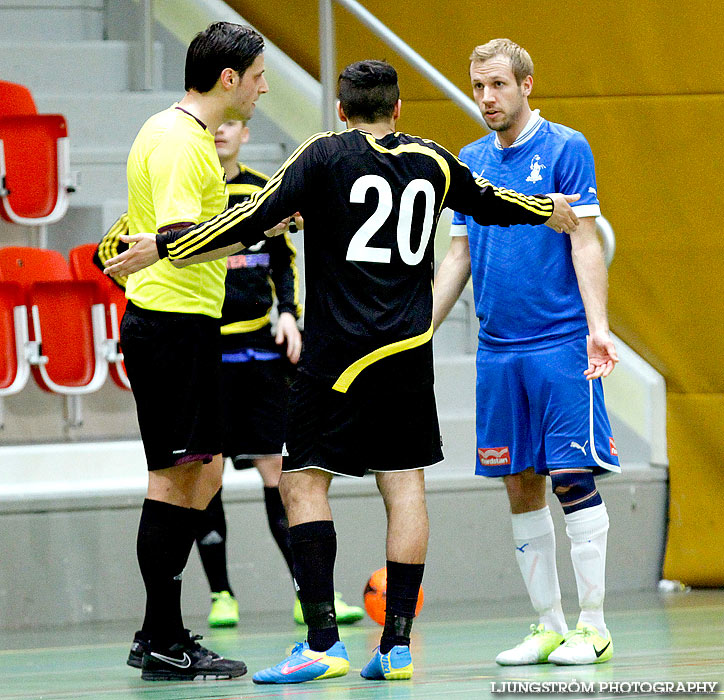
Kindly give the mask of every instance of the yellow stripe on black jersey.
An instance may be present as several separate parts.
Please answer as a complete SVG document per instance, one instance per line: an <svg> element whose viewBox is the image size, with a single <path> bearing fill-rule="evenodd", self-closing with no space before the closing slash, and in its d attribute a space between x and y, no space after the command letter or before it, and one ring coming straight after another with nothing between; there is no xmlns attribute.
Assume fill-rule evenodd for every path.
<svg viewBox="0 0 724 700"><path fill-rule="evenodd" d="M475 178L465 164L434 142L396 132L379 139L366 132L354 129L339 133L316 134L301 145L262 189L246 202L182 234L170 232L161 239L172 259L186 259L240 242L246 246L257 242L260 233L298 210L303 217L306 273L305 344L298 369L329 381L329 386L343 393L364 377L382 392L421 386L432 383L431 323L432 319L433 231L443 206L471 215L482 224L544 224L553 209L550 197L523 195L495 187L483 178Z"/></svg>
<svg viewBox="0 0 724 700"><path fill-rule="evenodd" d="M441 204L447 194L450 183L450 169L448 164L444 158L432 148L416 143L403 144L391 149L386 149L377 142L371 134L365 134L366 139L374 149L384 153L389 153L392 155L399 155L405 153L418 153L432 158L438 165L445 176L445 188ZM438 212L442 209L442 204Z"/></svg>
<svg viewBox="0 0 724 700"><path fill-rule="evenodd" d="M123 213L111 226L100 241L96 249L94 256L94 261L99 268L103 271L107 261L128 249L128 244L121 241L119 236L128 234L128 213ZM123 275L108 275L120 288L125 290L128 277Z"/></svg>
<svg viewBox="0 0 724 700"><path fill-rule="evenodd" d="M356 361L342 372L331 388L342 393L346 393L352 383L364 369L376 362L390 356L428 343L432 338L434 329L432 322L427 331L423 334L387 345L377 349Z"/></svg>
<svg viewBox="0 0 724 700"><path fill-rule="evenodd" d="M263 189L253 194L247 202L236 205L220 215L191 229L186 233L168 244L168 256L170 260L188 257L230 229L243 221L265 201L272 194L277 190L288 167L293 164L302 153L315 141L329 135L334 132L327 132L314 135L298 147L277 172L269 180ZM276 223L294 212L292 211L278 219ZM275 223L266 227L271 228Z"/></svg>
<svg viewBox="0 0 724 700"><path fill-rule="evenodd" d="M249 196L263 188L263 186L248 184L235 184L227 183L227 190L230 198L234 196Z"/></svg>
<svg viewBox="0 0 724 700"><path fill-rule="evenodd" d="M554 205L553 201L548 198L542 199L538 196L525 195L513 190L507 188L497 187L488 179L481 176L476 176L475 181L482 188L487 187L491 187L496 195L509 202L519 204L533 213L548 217L552 216ZM469 169L468 166L453 154L443 147L435 144L440 148L446 151L449 156L453 158L462 166ZM421 139L428 143L436 143L426 139Z"/></svg>
<svg viewBox="0 0 724 700"><path fill-rule="evenodd" d="M244 321L239 321L226 324L221 326L221 335L231 335L248 333L256 331L266 326L270 323L271 311L271 307L264 316Z"/></svg>
<svg viewBox="0 0 724 700"><path fill-rule="evenodd" d="M252 249L227 257L226 295L222 312L222 323L221 330L224 352L233 352L249 343L259 347L273 344L269 331L271 312L276 296L279 313L290 312L298 319L303 311L299 302L299 286L296 262L296 251L287 235L265 239ZM261 190L268 181L269 177L239 162L239 172L227 182L230 207L244 202L255 192ZM254 338L246 338L250 333Z"/></svg>

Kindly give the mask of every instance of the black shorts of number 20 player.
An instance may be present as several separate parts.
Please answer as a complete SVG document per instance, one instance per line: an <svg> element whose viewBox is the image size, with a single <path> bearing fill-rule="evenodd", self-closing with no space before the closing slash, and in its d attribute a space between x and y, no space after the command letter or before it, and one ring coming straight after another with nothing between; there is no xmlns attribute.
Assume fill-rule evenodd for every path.
<svg viewBox="0 0 724 700"><path fill-rule="evenodd" d="M314 467L337 474L360 476L367 471L398 471L416 469L440 462L442 455L433 387L432 323L433 234L444 206L471 215L482 224L541 224L553 214L553 200L544 196L527 196L495 187L483 178L476 178L456 157L434 142L398 132L376 139L364 130L352 129L345 132L316 134L300 146L259 193L207 222L181 232L171 232L156 237L159 254L175 261L240 242L248 247L258 241L259 233L297 210L305 219L306 318L304 347L291 393L284 472Z"/></svg>

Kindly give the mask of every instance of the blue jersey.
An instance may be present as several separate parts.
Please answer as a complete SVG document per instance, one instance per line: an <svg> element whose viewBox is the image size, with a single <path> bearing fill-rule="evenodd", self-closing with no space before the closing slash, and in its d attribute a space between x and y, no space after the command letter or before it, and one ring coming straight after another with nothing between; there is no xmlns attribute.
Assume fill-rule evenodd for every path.
<svg viewBox="0 0 724 700"><path fill-rule="evenodd" d="M507 350L543 348L586 335L588 326L571 256L570 238L544 225L528 225L511 228L478 225L473 218L456 212L452 225L466 225L470 249L476 312L480 320L480 346L493 350ZM464 147L459 156L476 175L483 176L496 184L527 194L559 192L582 195L573 207L579 217L596 216L600 214L592 152L584 136L575 130L543 119L536 110L527 125L511 147L502 149L496 134L492 133Z"/></svg>

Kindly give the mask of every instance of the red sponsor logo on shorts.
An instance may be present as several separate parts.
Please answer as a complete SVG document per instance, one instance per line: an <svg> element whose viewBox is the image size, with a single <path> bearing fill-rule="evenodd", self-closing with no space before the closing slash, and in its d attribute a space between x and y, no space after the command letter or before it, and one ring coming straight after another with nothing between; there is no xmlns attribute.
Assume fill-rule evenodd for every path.
<svg viewBox="0 0 724 700"><path fill-rule="evenodd" d="M613 437L609 437L610 453L613 456L617 456L618 454L615 442Z"/></svg>
<svg viewBox="0 0 724 700"><path fill-rule="evenodd" d="M511 465L509 450L508 446L503 447L489 448L478 448L479 462L484 466Z"/></svg>

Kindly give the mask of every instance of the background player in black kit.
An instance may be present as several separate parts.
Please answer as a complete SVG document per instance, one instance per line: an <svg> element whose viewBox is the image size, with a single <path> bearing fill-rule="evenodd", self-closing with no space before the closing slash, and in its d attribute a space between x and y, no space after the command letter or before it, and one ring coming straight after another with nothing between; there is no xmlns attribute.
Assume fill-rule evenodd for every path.
<svg viewBox="0 0 724 700"><path fill-rule="evenodd" d="M305 344L291 395L287 447L280 486L289 521L296 579L309 634L281 663L253 675L256 683L292 683L344 675L350 667L346 651L339 639L333 609L333 570L337 544L327 493L333 474L360 476L368 469L374 471L387 510L387 611L381 644L361 673L366 679L387 680L412 677L409 637L427 549L428 528L422 468L441 461L440 436L432 384L432 233L443 206L471 214L482 223L546 223L558 230L573 231L578 221L566 201L576 201L577 195L523 196L474 177L465 165L436 143L394 131L400 108L396 71L383 61L363 61L347 67L339 77L340 118L351 128L342 134L325 133L312 136L294 153L263 189L247 202L185 232L130 237L137 246L109 262L109 273L132 273L163 256L180 265L225 255L258 241L258 230L298 210L305 219L306 304Z"/></svg>

